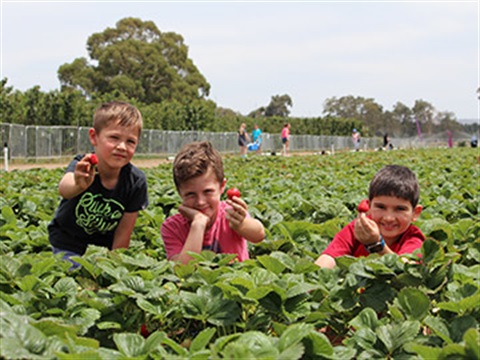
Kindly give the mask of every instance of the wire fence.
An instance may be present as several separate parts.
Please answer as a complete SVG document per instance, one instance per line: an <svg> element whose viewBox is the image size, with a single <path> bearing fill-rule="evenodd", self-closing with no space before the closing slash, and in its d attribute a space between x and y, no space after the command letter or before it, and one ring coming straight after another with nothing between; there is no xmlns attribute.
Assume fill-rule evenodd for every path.
<svg viewBox="0 0 480 360"><path fill-rule="evenodd" d="M89 138L89 127L61 126L26 126L17 124L1 123L0 127L2 142L4 146L4 152L8 147L8 158L15 159L35 160L60 158L93 151ZM136 154L149 155L172 156L177 153L184 144L194 141L200 141L209 140L221 153L238 153L237 132L231 132L172 131L143 129ZM291 135L290 152L329 152L354 150L354 145L350 136ZM397 148L411 148L448 146L447 139L442 136L435 136L428 138L421 139L417 137L409 138L392 138L392 144ZM279 154L283 146L279 134L262 133L262 152L273 154ZM372 138L362 137L360 149L364 150L379 149L383 144L383 139L378 137ZM454 134L451 142L455 145L464 145L471 142L467 134Z"/></svg>

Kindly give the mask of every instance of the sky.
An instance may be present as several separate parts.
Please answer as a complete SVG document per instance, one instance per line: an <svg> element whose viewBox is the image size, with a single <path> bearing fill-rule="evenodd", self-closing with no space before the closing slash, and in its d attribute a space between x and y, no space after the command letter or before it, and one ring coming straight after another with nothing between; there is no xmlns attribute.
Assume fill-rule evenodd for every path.
<svg viewBox="0 0 480 360"><path fill-rule="evenodd" d="M189 57L211 85L210 98L221 107L231 109L245 115L262 106L267 106L273 96L287 94L292 98L291 117L315 117L324 115L324 100L335 97L352 96L372 99L388 111L398 102L412 108L416 100L428 101L439 112L450 112L459 120L479 121L480 115L480 37L479 33L480 0L434 1L341 1L153 1L111 1L1 0L1 65L1 79L7 78L7 85L24 92L38 84L43 92L61 88L56 72L60 66L81 57L90 59L86 47L87 40L91 35L116 26L116 22L127 17L139 18L143 21L153 21L160 31L181 34L189 50Z"/></svg>

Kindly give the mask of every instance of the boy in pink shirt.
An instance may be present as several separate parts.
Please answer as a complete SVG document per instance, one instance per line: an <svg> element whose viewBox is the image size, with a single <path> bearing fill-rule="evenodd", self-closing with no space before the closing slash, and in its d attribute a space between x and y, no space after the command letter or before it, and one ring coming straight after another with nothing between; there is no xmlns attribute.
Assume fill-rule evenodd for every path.
<svg viewBox="0 0 480 360"><path fill-rule="evenodd" d="M161 232L168 259L180 261L186 265L192 258L188 252L199 253L203 250L210 250L219 253L236 253L238 261L242 261L249 258L247 245L247 241L254 243L261 242L266 235L261 221L249 217L247 204L239 197L234 196L231 200L221 201L221 196L225 189L226 183L221 156L213 147L210 142L194 142L184 146L176 156L173 165L173 175L175 184L182 201L178 209L179 213L166 219L162 225Z"/></svg>
<svg viewBox="0 0 480 360"><path fill-rule="evenodd" d="M367 256L371 253L377 253L381 255L392 253L400 254L412 253L415 249L420 249L425 238L420 229L411 223L417 220L422 210L422 206L418 204L420 189L414 173L406 167L397 165L388 165L380 170L374 177L369 188L369 212L360 212L358 217L340 231L315 262L319 267L332 268L336 265L335 258L346 255L358 257Z"/></svg>

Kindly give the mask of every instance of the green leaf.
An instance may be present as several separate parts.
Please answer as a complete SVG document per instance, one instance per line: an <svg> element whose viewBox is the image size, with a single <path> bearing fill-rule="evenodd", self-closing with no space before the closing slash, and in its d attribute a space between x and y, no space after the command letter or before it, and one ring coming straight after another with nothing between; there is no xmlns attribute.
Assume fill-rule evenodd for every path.
<svg viewBox="0 0 480 360"><path fill-rule="evenodd" d="M466 352L468 357L474 359L480 359L480 333L478 329L476 329L472 328L472 329L467 330L464 336L464 340L466 345Z"/></svg>
<svg viewBox="0 0 480 360"><path fill-rule="evenodd" d="M377 336L382 342L385 346L390 354L391 354L396 350L401 348L407 343L411 341L415 338L419 331L420 327L420 323L417 321L405 321L404 323L398 324L390 324L379 326L376 330Z"/></svg>
<svg viewBox="0 0 480 360"><path fill-rule="evenodd" d="M437 305L438 308L462 315L474 310L478 309L478 304L480 304L480 292L471 296L467 297L463 299L458 302L439 302Z"/></svg>
<svg viewBox="0 0 480 360"><path fill-rule="evenodd" d="M422 261L426 264L428 264L438 262L443 260L444 258L444 252L438 242L431 239L428 239L423 242L422 247Z"/></svg>
<svg viewBox="0 0 480 360"><path fill-rule="evenodd" d="M364 327L362 327L356 331L351 338L346 340L346 344L350 346L354 347L358 346L365 350L374 349L377 340L377 336L374 330Z"/></svg>
<svg viewBox="0 0 480 360"><path fill-rule="evenodd" d="M38 277L33 275L28 275L21 278L23 279L17 280L17 285L23 292L33 291L35 288L40 282Z"/></svg>
<svg viewBox="0 0 480 360"><path fill-rule="evenodd" d="M240 310L236 302L229 300L223 299L223 293L219 288L210 286L203 286L194 293L183 291L180 294L184 304L185 312L184 316L188 318L192 318L213 324L219 326L226 326L234 323L240 315Z"/></svg>
<svg viewBox="0 0 480 360"><path fill-rule="evenodd" d="M266 269L278 275L278 274L282 273L286 266L284 265L278 260L268 255L263 255L265 256L259 256L257 259Z"/></svg>
<svg viewBox="0 0 480 360"><path fill-rule="evenodd" d="M304 340L303 342L305 345L305 358L313 358L319 355L325 355L329 356L333 355L333 347L327 337L323 334L317 331L312 330L309 334Z"/></svg>
<svg viewBox="0 0 480 360"><path fill-rule="evenodd" d="M66 338L69 336L73 337L76 335L76 331L78 330L75 326L63 324L58 321L54 321L50 319L45 318L31 324L45 335L49 337L54 335L60 338Z"/></svg>
<svg viewBox="0 0 480 360"><path fill-rule="evenodd" d="M66 278L61 278L54 286L54 288L57 292L57 294L74 296L77 292L77 289L78 285L73 278L69 277L64 277Z"/></svg>
<svg viewBox="0 0 480 360"><path fill-rule="evenodd" d="M310 332L313 328L313 326L307 324L301 323L299 324L291 325L284 331L280 338L278 343L278 347L281 352L290 347L302 341L302 339L308 336Z"/></svg>
<svg viewBox="0 0 480 360"><path fill-rule="evenodd" d="M116 322L108 321L103 321L105 322L100 322L96 324L97 328L101 330L116 329L122 329L122 325L120 323Z"/></svg>
<svg viewBox="0 0 480 360"><path fill-rule="evenodd" d="M403 288L399 293L397 297L398 304L401 309L405 314L408 320L417 320L421 321L428 314L430 307L430 299L420 290L416 288Z"/></svg>
<svg viewBox="0 0 480 360"><path fill-rule="evenodd" d="M124 355L128 357L132 357L134 358L142 355L146 356L144 348L145 344L145 339L141 336L137 334L133 333L117 333L119 334L114 334L113 339L119 351Z"/></svg>
<svg viewBox="0 0 480 360"><path fill-rule="evenodd" d="M357 315L357 316L350 321L349 325L354 327L356 329L367 328L373 330L377 328L379 322L378 321L377 314L372 308L368 307L364 309Z"/></svg>
<svg viewBox="0 0 480 360"><path fill-rule="evenodd" d="M215 334L217 329L213 328L207 328L203 330L193 339L193 340L190 347L190 352L196 352L202 350L206 348L210 342L210 341Z"/></svg>
<svg viewBox="0 0 480 360"><path fill-rule="evenodd" d="M436 347L428 346L413 342L406 344L405 349L405 350L409 352L413 352L421 356L422 359L441 359L441 357L442 349Z"/></svg>
<svg viewBox="0 0 480 360"><path fill-rule="evenodd" d="M8 225L9 224L15 224L16 222L16 218L14 212L11 207L7 206L3 206L1 212L2 217Z"/></svg>
<svg viewBox="0 0 480 360"><path fill-rule="evenodd" d="M429 328L438 336L444 341L447 343L453 343L452 339L450 337L450 333L448 327L448 326L445 320L441 318L429 316L427 316L423 321L424 324Z"/></svg>

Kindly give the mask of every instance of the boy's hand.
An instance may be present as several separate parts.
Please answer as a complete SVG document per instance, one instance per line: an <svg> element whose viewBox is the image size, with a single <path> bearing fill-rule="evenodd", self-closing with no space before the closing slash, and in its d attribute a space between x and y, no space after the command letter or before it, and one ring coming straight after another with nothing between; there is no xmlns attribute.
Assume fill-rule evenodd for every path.
<svg viewBox="0 0 480 360"><path fill-rule="evenodd" d="M379 229L377 224L366 215L366 213L360 213L356 220L355 224L354 229L355 238L361 243L365 245L371 244L379 241L381 236Z"/></svg>
<svg viewBox="0 0 480 360"><path fill-rule="evenodd" d="M180 205L178 208L179 212L192 223L194 223L193 222L202 224L206 226L210 220L208 216L202 213L202 212L190 207L188 207L184 205Z"/></svg>
<svg viewBox="0 0 480 360"><path fill-rule="evenodd" d="M238 230L242 224L245 219L247 215L248 208L246 203L239 197L234 196L232 199L226 200L227 204L231 206L228 209L227 207L225 217L229 223L230 227L234 230Z"/></svg>
<svg viewBox="0 0 480 360"><path fill-rule="evenodd" d="M74 173L74 179L77 186L83 190L85 190L93 183L95 175L95 166L91 164L90 160L91 156L87 154L84 158L77 162L76 167Z"/></svg>

